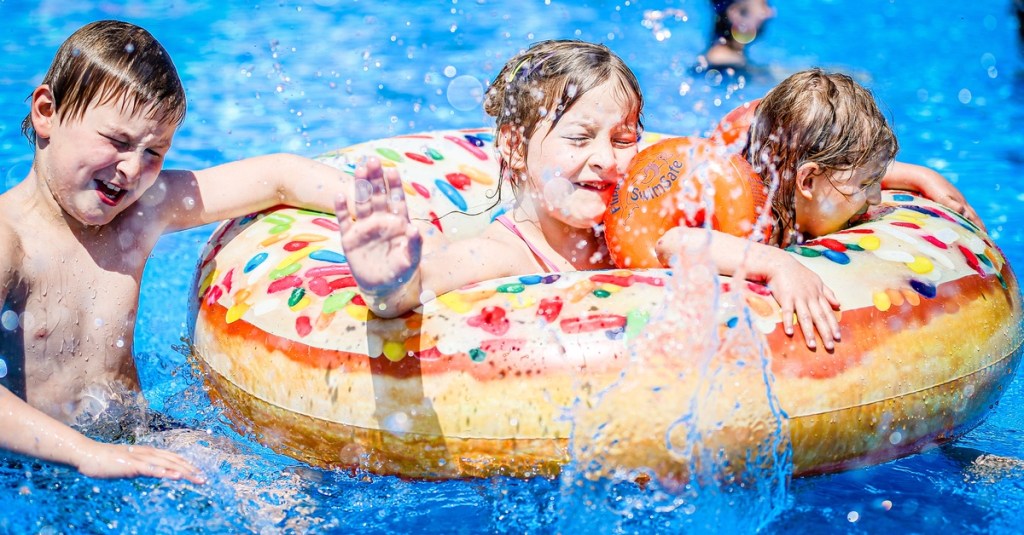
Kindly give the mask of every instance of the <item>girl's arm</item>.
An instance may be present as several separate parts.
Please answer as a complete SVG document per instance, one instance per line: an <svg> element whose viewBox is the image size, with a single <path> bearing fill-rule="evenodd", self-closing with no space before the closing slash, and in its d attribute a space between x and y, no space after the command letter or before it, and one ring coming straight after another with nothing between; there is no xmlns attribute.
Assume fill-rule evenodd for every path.
<svg viewBox="0 0 1024 535"><path fill-rule="evenodd" d="M918 192L930 199L943 205L960 214L984 230L984 225L977 213L969 204L961 192L943 176L930 168L918 165L893 161L882 180L882 187L889 189L900 189Z"/></svg>
<svg viewBox="0 0 1024 535"><path fill-rule="evenodd" d="M185 478L194 483L201 484L206 480L199 471L185 459L177 454L146 446L135 446L101 443L90 439L29 405L0 385L0 443L0 448L45 460L73 466L85 475L98 478L112 478L145 476L172 479Z"/></svg>
<svg viewBox="0 0 1024 535"><path fill-rule="evenodd" d="M793 318L795 314L808 348L816 349L815 329L819 333L825 349L829 351L834 350L834 342L840 340L840 330L834 311L839 309L839 303L833 293L822 281L819 276L783 250L720 232L701 228L675 227L667 232L655 246L662 264L668 266L672 255L693 253L707 246L712 261L721 275L730 276L742 274L748 280L765 282L780 305L783 328L787 335L793 336Z"/></svg>

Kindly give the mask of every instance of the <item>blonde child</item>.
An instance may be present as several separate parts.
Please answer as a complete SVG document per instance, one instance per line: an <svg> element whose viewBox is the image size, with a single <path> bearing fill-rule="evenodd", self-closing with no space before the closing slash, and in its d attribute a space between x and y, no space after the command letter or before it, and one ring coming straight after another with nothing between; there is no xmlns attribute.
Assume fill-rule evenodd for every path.
<svg viewBox="0 0 1024 535"><path fill-rule="evenodd" d="M480 237L449 243L421 257L422 238L409 220L397 171L383 169L375 159L356 169L356 182L368 181L372 192L367 200L348 203L352 195L340 195L336 203L342 243L354 277L377 315L394 317L420 305L422 296L437 295L475 282L498 277L549 271L574 271L612 267L600 229L605 209L631 158L636 155L643 101L637 80L625 64L605 46L577 41L544 41L513 57L497 76L487 94L485 110L496 119L496 141L502 180L510 180L517 199L511 212L492 223Z"/></svg>
<svg viewBox="0 0 1024 535"><path fill-rule="evenodd" d="M711 230L710 250L712 259L723 276L744 272L749 279L765 281L782 308L784 331L792 336L794 312L808 347L816 349L815 329L827 351L840 339L838 322L833 311L840 306L832 291L821 281L820 277L783 250L788 245L840 230L880 200L881 187L915 190L981 223L961 194L939 174L924 167L894 161L899 145L870 92L845 75L814 69L795 73L770 91L758 104L743 155L763 179L771 199L770 212L771 225L763 244ZM667 265L672 254L704 244L708 237L704 229L677 227L667 232L655 246L660 259Z"/></svg>
<svg viewBox="0 0 1024 535"><path fill-rule="evenodd" d="M143 267L161 234L250 213L282 203L326 210L333 208L317 199L332 199L341 186L335 169L297 156L277 155L254 158L199 171L163 171L162 166L177 127L184 118L186 103L182 86L168 52L144 29L124 22L102 21L83 26L62 44L41 84L32 92L23 130L35 147L33 166L25 179L0 197L0 294L5 320L0 333L0 355L8 372L0 381L0 447L73 466L84 474L99 477L155 476L203 481L198 471L181 456L147 447L103 444L90 440L68 426L80 417L89 399L140 390L131 350Z"/></svg>

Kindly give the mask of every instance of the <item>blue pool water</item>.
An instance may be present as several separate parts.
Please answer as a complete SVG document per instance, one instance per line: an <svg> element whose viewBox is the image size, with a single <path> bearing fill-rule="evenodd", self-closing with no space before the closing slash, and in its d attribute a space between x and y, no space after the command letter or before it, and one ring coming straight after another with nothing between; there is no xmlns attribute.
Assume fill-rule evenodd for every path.
<svg viewBox="0 0 1024 535"><path fill-rule="evenodd" d="M850 72L874 91L891 117L901 141L901 160L929 165L954 180L981 214L1013 266L1024 267L1024 97L1024 69L1010 0L978 0L967 5L923 0L787 0L749 54L764 71L740 85L689 70L708 35L709 15L705 0L648 2L484 1L365 2L344 0L192 3L167 0L133 3L0 0L4 30L0 36L0 191L26 176L32 151L19 132L28 94L40 79L58 44L80 25L101 18L124 18L148 28L174 56L189 96L189 113L167 161L168 167L202 167L257 154L285 151L312 156L336 147L399 133L489 124L472 95L516 51L539 39L572 37L607 43L635 69L647 99L645 122L650 131L703 135L729 108L761 95L785 74L813 65ZM593 531L676 531L693 525L651 516L595 526L568 526L558 521L573 504L556 482L495 480L425 484L313 469L269 451L230 430L206 396L181 351L192 267L211 227L170 235L160 242L147 269L137 330L137 359L150 406L204 433L163 432L149 440L180 450L204 468L212 481L203 487L151 480L103 481L88 479L65 467L29 462L0 462L0 533L243 532L436 533ZM791 482L785 506L766 522L763 532L863 533L1018 532L1024 497L1024 393L1019 376L985 422L955 444L875 467ZM721 529L747 531L757 522Z"/></svg>

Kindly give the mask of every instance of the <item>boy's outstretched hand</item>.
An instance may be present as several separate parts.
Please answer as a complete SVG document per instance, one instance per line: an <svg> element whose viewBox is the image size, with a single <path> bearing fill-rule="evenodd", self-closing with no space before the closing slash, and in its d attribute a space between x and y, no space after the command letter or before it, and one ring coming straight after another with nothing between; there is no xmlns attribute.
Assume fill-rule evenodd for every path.
<svg viewBox="0 0 1024 535"><path fill-rule="evenodd" d="M768 286L781 308L782 324L785 333L790 336L794 334L793 319L795 315L808 348L814 350L817 346L815 331L820 335L825 350L833 352L836 342L840 341L840 329L835 313L840 304L831 289L827 287L818 275L805 267L794 259L790 258L785 262L780 262L779 267L767 280ZM788 254L780 249L775 249L781 253Z"/></svg>
<svg viewBox="0 0 1024 535"><path fill-rule="evenodd" d="M86 443L79 448L77 468L83 475L98 478L115 478L144 476L176 480L183 478L193 483L202 484L206 480L200 471L180 455L167 451L145 446L101 443L87 439Z"/></svg>
<svg viewBox="0 0 1024 535"><path fill-rule="evenodd" d="M387 296L409 282L417 271L421 259L422 237L409 218L399 172L393 168L384 169L378 159L372 158L356 168L352 195L340 194L334 205L340 228L342 246L353 276L364 294L375 297Z"/></svg>

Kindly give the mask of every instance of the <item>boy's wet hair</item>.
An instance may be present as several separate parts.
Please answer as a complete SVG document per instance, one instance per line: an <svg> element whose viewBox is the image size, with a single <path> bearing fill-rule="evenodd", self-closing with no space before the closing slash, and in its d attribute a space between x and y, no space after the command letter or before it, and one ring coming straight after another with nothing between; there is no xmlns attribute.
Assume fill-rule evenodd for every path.
<svg viewBox="0 0 1024 535"><path fill-rule="evenodd" d="M88 106L122 101L125 113L144 112L164 123L180 125L186 113L186 97L175 67L167 51L147 30L123 21L104 20L91 23L74 32L59 48L48 71L41 83L49 86L53 96L55 109L61 122L81 119ZM30 114L22 122L22 131L31 143L36 142Z"/></svg>
<svg viewBox="0 0 1024 535"><path fill-rule="evenodd" d="M797 169L804 163L816 163L830 181L837 171L856 170L861 178L866 174L879 182L898 151L898 142L871 93L847 75L811 69L792 75L770 91L758 104L743 154L762 178L772 198L772 214L776 224L771 242L776 245L788 245L795 232L795 202Z"/></svg>
<svg viewBox="0 0 1024 535"><path fill-rule="evenodd" d="M640 120L643 104L642 94L636 77L624 62L606 46L577 40L549 40L533 44L530 48L512 58L499 73L487 91L484 103L485 111L496 119L496 131L500 134L503 128L511 127L516 134L515 141L519 152L525 159L525 145L542 120L550 120L555 125L564 113L585 93L610 80L617 80L624 96L632 106L630 113L636 115L638 132L643 129ZM501 159L501 178L508 174L508 162Z"/></svg>

